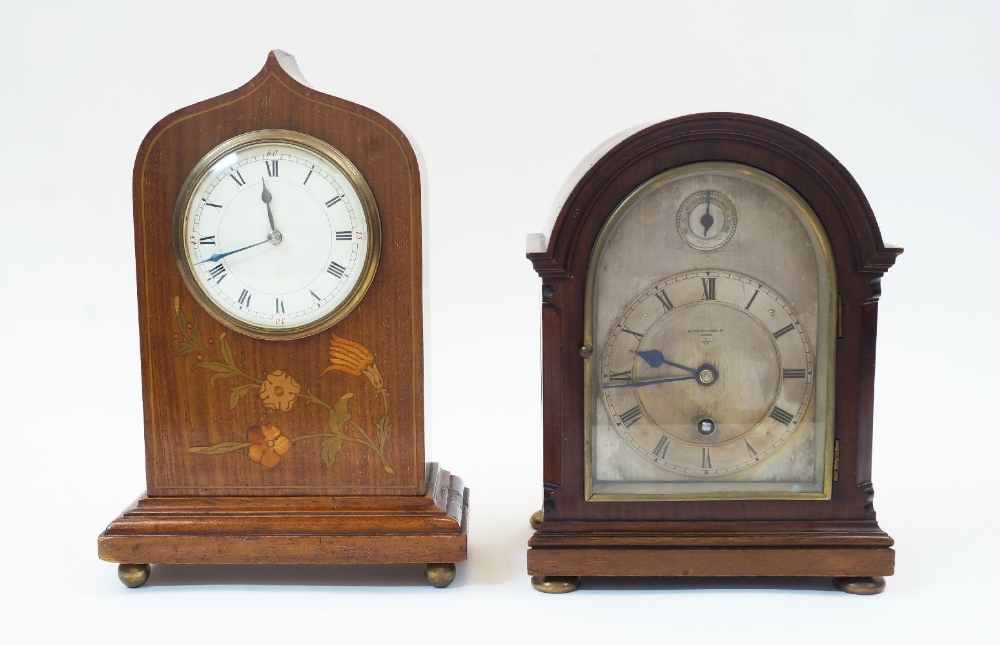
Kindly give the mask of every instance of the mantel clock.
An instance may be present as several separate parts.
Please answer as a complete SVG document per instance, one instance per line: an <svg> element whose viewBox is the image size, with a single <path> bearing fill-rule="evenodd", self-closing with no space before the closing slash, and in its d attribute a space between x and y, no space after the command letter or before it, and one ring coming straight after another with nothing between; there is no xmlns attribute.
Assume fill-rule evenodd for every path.
<svg viewBox="0 0 1000 645"><path fill-rule="evenodd" d="M866 197L846 170L819 145L789 128L758 118L735 114L703 114L671 120L634 133L596 153L563 204L546 245L540 238L527 255L543 280L542 318L544 457L544 507L532 520L537 529L529 544L528 568L537 589L555 592L575 589L580 576L831 576L846 592L877 593L893 570L892 539L876 524L871 479L872 420L876 316L880 278L902 250L884 245Z"/></svg>
<svg viewBox="0 0 1000 645"><path fill-rule="evenodd" d="M146 458L147 490L97 539L100 558L120 564L119 576L129 587L144 584L153 563L422 563L431 584L445 587L455 576L455 563L466 560L468 492L459 478L424 460L421 181L416 153L395 124L370 109L318 92L304 83L292 57L274 50L261 71L242 88L174 112L150 129L137 154L133 182Z"/></svg>

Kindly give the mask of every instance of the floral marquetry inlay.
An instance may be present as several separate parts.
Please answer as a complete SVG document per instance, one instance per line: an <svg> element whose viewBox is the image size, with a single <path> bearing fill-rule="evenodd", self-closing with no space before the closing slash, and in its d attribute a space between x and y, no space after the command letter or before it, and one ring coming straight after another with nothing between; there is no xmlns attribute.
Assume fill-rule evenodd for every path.
<svg viewBox="0 0 1000 645"><path fill-rule="evenodd" d="M214 387L221 381L229 381L229 401L231 410L240 405L250 405L257 401L266 409L289 414L299 405L317 405L328 412L328 432L295 435L291 430L295 421L251 426L247 429L245 441L226 441L207 446L188 447L188 452L204 455L217 455L245 451L247 458L267 469L275 468L296 443L307 440L320 440L320 456L327 467L332 467L345 444L358 444L374 452L380 459L384 470L391 474L395 472L385 454L385 447L392 434L388 391L377 368L374 355L365 345L331 334L329 364L320 372L319 377L334 371L365 379L375 391L383 411L373 429L367 429L355 420L349 407L354 392L345 392L332 404L301 386L299 380L284 369L277 368L259 377L247 372L236 360L226 332L219 334L218 339L204 339L194 316L189 316L180 308L179 299L174 298L177 326L175 356L195 358L194 368L211 373L210 384Z"/></svg>

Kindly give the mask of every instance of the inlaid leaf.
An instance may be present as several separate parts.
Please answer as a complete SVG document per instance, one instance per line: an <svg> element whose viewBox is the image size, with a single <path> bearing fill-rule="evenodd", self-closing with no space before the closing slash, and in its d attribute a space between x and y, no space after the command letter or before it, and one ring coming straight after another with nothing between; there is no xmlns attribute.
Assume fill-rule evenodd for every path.
<svg viewBox="0 0 1000 645"><path fill-rule="evenodd" d="M233 374L232 367L226 364L213 361L208 361L204 362L195 363L194 367L204 369L215 372Z"/></svg>
<svg viewBox="0 0 1000 645"><path fill-rule="evenodd" d="M251 389L258 387L252 383L247 385L242 385L231 388L230 399L230 409L235 408L241 398Z"/></svg>
<svg viewBox="0 0 1000 645"><path fill-rule="evenodd" d="M353 418L348 408L348 403L351 397L353 397L353 393L348 392L340 398L330 411L329 420L329 427L335 433L340 433L343 426Z"/></svg>
<svg viewBox="0 0 1000 645"><path fill-rule="evenodd" d="M377 435L380 448L384 446L387 439L391 436L392 426L388 415L384 415L377 423Z"/></svg>
<svg viewBox="0 0 1000 645"><path fill-rule="evenodd" d="M174 355L179 356L187 356L191 354L195 351L195 347L190 343L185 341L180 343L179 344L177 349L174 353Z"/></svg>
<svg viewBox="0 0 1000 645"><path fill-rule="evenodd" d="M236 364L235 363L230 345L226 339L225 333L220 334L219 345L223 359L231 366Z"/></svg>
<svg viewBox="0 0 1000 645"><path fill-rule="evenodd" d="M214 386L216 381L222 379L227 379L232 378L239 375L233 372L228 372L224 373L218 373L214 374L210 380L210 385Z"/></svg>
<svg viewBox="0 0 1000 645"><path fill-rule="evenodd" d="M343 439L339 437L328 439L322 443L322 458L326 466L329 468L334 464L336 458L343 446Z"/></svg>
<svg viewBox="0 0 1000 645"><path fill-rule="evenodd" d="M223 454L246 448L252 445L250 442L223 442L208 446L197 446L189 448L188 452L193 453L211 455Z"/></svg>

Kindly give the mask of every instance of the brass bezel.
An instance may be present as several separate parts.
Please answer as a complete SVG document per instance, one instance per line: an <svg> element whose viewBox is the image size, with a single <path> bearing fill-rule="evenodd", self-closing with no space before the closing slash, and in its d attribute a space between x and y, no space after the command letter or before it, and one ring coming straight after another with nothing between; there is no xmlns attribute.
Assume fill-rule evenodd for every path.
<svg viewBox="0 0 1000 645"><path fill-rule="evenodd" d="M344 319L362 300L372 282L377 269L381 246L381 224L376 202L369 186L361 173L345 155L328 143L310 135L285 129L262 129L238 135L216 146L197 163L182 187L175 207L173 219L173 240L174 252L183 281L198 304L216 320L234 331L264 340L292 340L307 337L325 330ZM228 155L258 144L274 144L300 148L325 160L342 173L360 198L362 214L368 224L367 255L358 281L343 301L324 317L303 325L275 328L257 326L235 317L215 303L194 277L185 239L185 222L196 197L194 190L211 171L217 162Z"/></svg>
<svg viewBox="0 0 1000 645"><path fill-rule="evenodd" d="M827 401L824 458L823 490L814 492L720 491L701 493L594 493L592 435L594 398L592 388L594 358L598 357L596 353L584 359L584 458L585 462L584 499L588 502L702 501L723 500L828 500L832 498L835 427L834 423L836 362L837 276L829 241L820 220L802 197L781 180L763 171L744 164L729 162L699 162L676 167L654 176L633 190L615 209L602 227L594 244L588 264L585 290L583 347L594 347L594 307L595 269L609 235L628 208L645 194L665 183L686 175L720 170L750 176L767 184L796 207L811 227L819 244L829 282L829 307L827 317ZM815 394L809 404L815 406ZM754 486L754 482L747 482L748 487Z"/></svg>

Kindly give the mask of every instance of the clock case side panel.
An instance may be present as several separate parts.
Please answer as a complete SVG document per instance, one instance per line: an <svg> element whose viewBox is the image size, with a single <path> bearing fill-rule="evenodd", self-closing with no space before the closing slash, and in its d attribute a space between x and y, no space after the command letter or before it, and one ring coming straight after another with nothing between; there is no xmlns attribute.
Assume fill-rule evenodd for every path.
<svg viewBox="0 0 1000 645"><path fill-rule="evenodd" d="M885 246L867 200L849 173L828 152L807 137L780 124L747 115L719 113L683 117L655 125L630 136L602 157L574 188L559 213L546 251L527 254L543 281L542 342L543 349L544 521L533 542L543 538L545 533L569 530L573 523L591 521L633 523L654 522L756 521L780 531L783 523L807 520L853 524L861 534L876 528L870 484L876 290L878 280L902 250ZM584 308L588 267L592 248L608 217L631 191L653 177L672 168L703 161L740 163L762 170L785 182L807 201L818 216L830 241L843 313L843 332L836 345L835 437L840 443L839 475L829 501L747 500L734 501L606 503L585 501L583 371Z"/></svg>
<svg viewBox="0 0 1000 645"><path fill-rule="evenodd" d="M138 151L133 174L133 191L147 482L149 496L172 495L423 495L426 476L424 457L421 180L417 156L402 131L378 112L314 90L303 83L291 56L275 50L255 77L238 89L179 110L162 119L147 134ZM169 236L175 203L190 170L207 151L241 133L266 129L287 129L326 140L348 157L369 182L379 210L383 234L380 264L366 298L350 315L325 332L299 340L263 343L226 329L198 307L181 281ZM213 392L207 375L175 355L178 310L197 313L197 321L206 339L226 333L233 348L263 375L275 367L298 365L299 357L308 357L310 362L293 373L312 384L328 361L331 332L367 345L373 352L392 401L392 474L384 470L377 459L345 446L331 471L324 466L317 444L308 462L285 460L276 470L289 466L284 475L266 471L246 458L246 451L220 456L186 454L189 445L214 441L246 441L248 425L267 422L259 409L234 423L228 422L228 387ZM331 373L318 386L330 388L335 402L341 374ZM192 409L205 411L205 422L190 418ZM182 402L195 391L193 405L186 408ZM255 389L242 400L256 398ZM384 312L372 313L381 304Z"/></svg>

